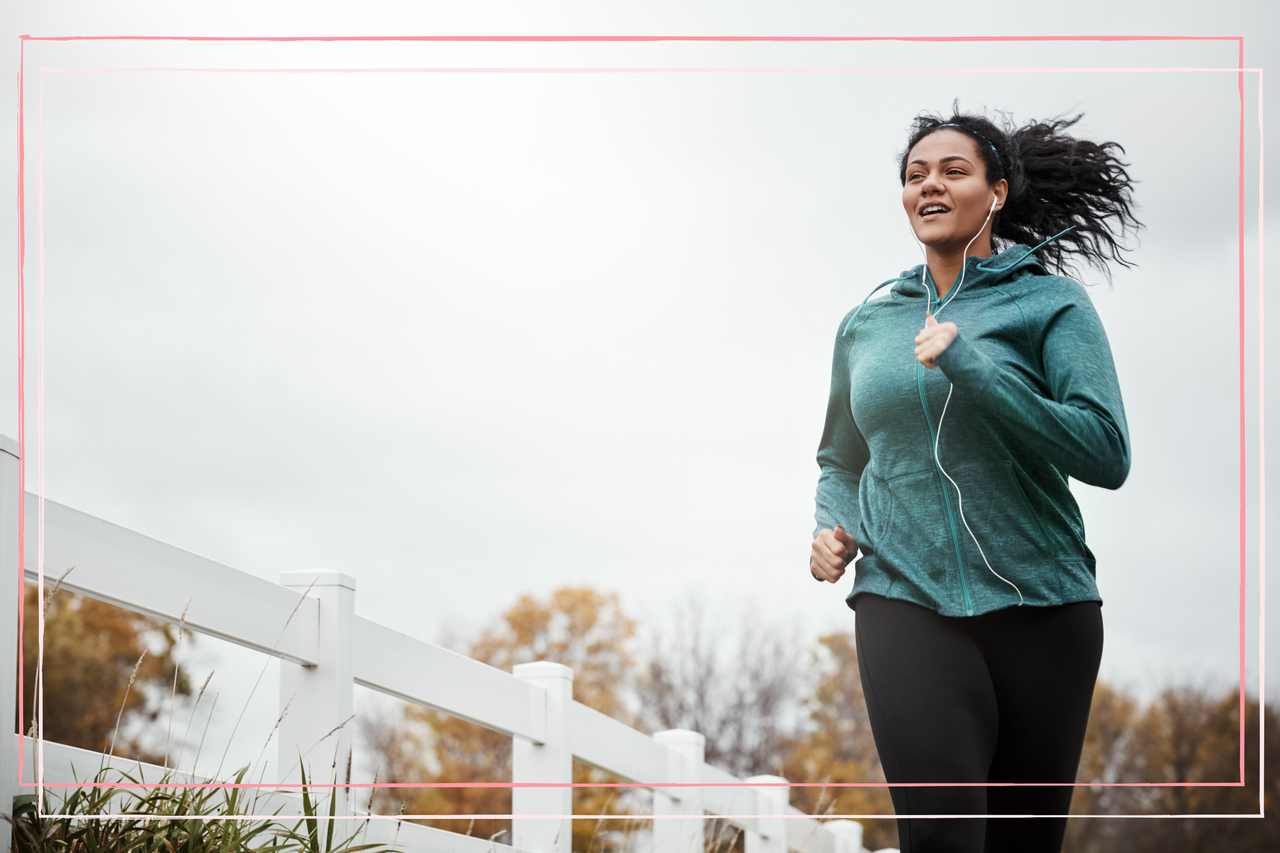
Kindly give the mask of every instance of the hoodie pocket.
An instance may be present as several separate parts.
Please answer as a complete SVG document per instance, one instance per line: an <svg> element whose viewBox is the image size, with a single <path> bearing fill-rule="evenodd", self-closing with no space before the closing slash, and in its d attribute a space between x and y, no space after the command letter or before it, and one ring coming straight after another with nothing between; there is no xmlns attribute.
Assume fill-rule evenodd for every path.
<svg viewBox="0 0 1280 853"><path fill-rule="evenodd" d="M1041 555L1047 558L1051 557L1050 541L1045 525L1045 500L1042 493L1035 486L1017 464L1011 462L1009 468L1012 473L1022 499L1024 507L1035 520L1039 534L1039 543Z"/></svg>
<svg viewBox="0 0 1280 853"><path fill-rule="evenodd" d="M972 553L972 564L983 568L982 554L995 571L1016 582L1018 577L1029 579L1048 570L1045 580L1057 585L1052 570L1053 562L1042 518L1024 484L1016 465L1009 463L961 469L952 475L960 485L963 495L960 505L972 536L962 530L967 560ZM974 543L975 537L983 554L979 553Z"/></svg>
<svg viewBox="0 0 1280 853"><path fill-rule="evenodd" d="M943 588L957 579L955 553L943 495L940 491L936 469L930 469L901 475L887 481L889 499L892 503L891 527L885 532L882 554L903 571L921 575L921 581Z"/></svg>
<svg viewBox="0 0 1280 853"><path fill-rule="evenodd" d="M867 469L861 481L859 498L861 513L861 529L859 539L859 545L864 554L879 553L882 545L888 538L893 523L894 509L894 502L887 482Z"/></svg>

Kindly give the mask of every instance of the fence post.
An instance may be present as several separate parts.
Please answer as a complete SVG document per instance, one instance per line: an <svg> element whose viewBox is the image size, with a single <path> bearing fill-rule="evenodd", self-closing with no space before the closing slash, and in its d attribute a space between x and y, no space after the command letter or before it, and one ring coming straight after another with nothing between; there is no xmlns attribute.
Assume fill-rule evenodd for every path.
<svg viewBox="0 0 1280 853"><path fill-rule="evenodd" d="M282 659L280 667L280 708L284 715L279 725L278 765L282 785L299 785L301 781L299 759L301 752L309 786L349 783L352 742L354 598L356 583L352 577L336 571L312 569L282 573L281 585L301 593L310 588L306 595L319 601L317 666L303 666ZM318 789L314 790L322 814L328 811L327 790L336 798L335 815L350 815L348 788Z"/></svg>
<svg viewBox="0 0 1280 853"><path fill-rule="evenodd" d="M0 614L9 614L11 628L0 631L0 718L10 720L0 728L0 812L11 816L14 796L18 795L18 754L21 747L21 725L17 718L17 663L20 652L18 622L23 590L23 569L19 562L18 546L19 530L18 504L21 486L19 482L19 450L17 442L7 436L0 435ZM9 823L0 820L0 850L10 850L12 829ZM31 705L33 697L25 697L25 704ZM0 626L8 620L0 616Z"/></svg>
<svg viewBox="0 0 1280 853"><path fill-rule="evenodd" d="M701 787L680 787L676 788L654 788L653 814L657 816L670 815L690 815L690 820L662 819L653 822L653 853L703 853L705 841L705 826L702 791ZM655 733L652 739L668 748L668 771L664 781L676 783L697 783L701 781L701 769L705 754L705 735L688 730L674 729Z"/></svg>
<svg viewBox="0 0 1280 853"><path fill-rule="evenodd" d="M758 832L746 832L745 853L788 853L786 838L786 819L779 816L786 813L790 797L790 788L775 785L777 783L786 784L788 780L779 776L762 775L746 778L745 782L759 786L752 789L755 793L756 813L758 817Z"/></svg>
<svg viewBox="0 0 1280 853"><path fill-rule="evenodd" d="M512 788L512 847L531 853L570 853L572 824L568 816L572 814L573 789L566 784L572 782L572 752L568 731L568 720L572 701L573 669L553 662L539 661L514 666L513 675L544 692L536 701L545 701L545 737L542 743L533 743L520 738L513 738L512 781L518 783L567 783L562 787ZM554 818L538 818L537 815L558 816Z"/></svg>
<svg viewBox="0 0 1280 853"><path fill-rule="evenodd" d="M862 845L863 833L863 825L856 820L840 819L828 822L824 824L826 830L832 833L835 841L834 848L834 853L865 853Z"/></svg>

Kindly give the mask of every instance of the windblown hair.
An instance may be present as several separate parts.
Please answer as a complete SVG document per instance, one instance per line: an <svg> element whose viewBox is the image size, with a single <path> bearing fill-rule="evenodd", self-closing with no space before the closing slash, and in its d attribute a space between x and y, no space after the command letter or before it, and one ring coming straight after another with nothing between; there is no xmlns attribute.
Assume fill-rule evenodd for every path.
<svg viewBox="0 0 1280 853"><path fill-rule="evenodd" d="M957 102L950 118L921 113L913 122L907 146L900 156L900 179L904 184L908 153L923 138L940 129L953 129L973 137L984 162L989 186L1004 178L1010 187L1004 206L994 215L991 232L997 252L1018 242L1032 248L1073 225L1075 229L1036 251L1034 256L1056 274L1072 274L1077 260L1098 269L1110 279L1110 261L1127 268L1135 265L1122 255L1131 249L1123 243L1126 234L1144 227L1133 215L1132 190L1133 182L1116 152L1123 154L1125 149L1116 142L1098 143L1073 137L1065 132L1083 116L1063 117L1016 126L1008 114L999 113L1001 126L982 115L960 113ZM953 128L939 128L943 125L959 125Z"/></svg>

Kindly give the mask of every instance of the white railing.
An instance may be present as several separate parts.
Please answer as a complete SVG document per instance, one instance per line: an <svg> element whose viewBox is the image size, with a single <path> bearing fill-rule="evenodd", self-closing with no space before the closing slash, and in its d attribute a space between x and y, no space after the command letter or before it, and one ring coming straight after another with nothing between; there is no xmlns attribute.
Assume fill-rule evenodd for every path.
<svg viewBox="0 0 1280 853"><path fill-rule="evenodd" d="M549 662L521 664L513 675L354 615L355 580L343 573L321 570L286 572L278 585L46 499L44 503L44 561L51 574L75 565L62 587L176 625L186 609L186 628L281 658L281 705L292 702L279 731L279 767L293 767L280 784L298 786L296 755L352 716L353 686L358 685L513 736L513 781L519 783L571 783L573 759L634 783L698 783L698 787L654 787L654 853L702 853L705 814L722 815L745 831L747 853L863 853L861 825L853 821L818 822L788 805L788 790L779 777L753 777L745 782L703 761L703 735L678 729L650 736L572 700L572 669ZM569 853L568 821L534 816L572 814L570 787L514 788L512 845L502 849L542 853ZM0 607L15 615L21 605L17 573L18 449L15 441L0 435L0 579ZM480 853L496 849L492 842L409 824L399 827L398 848L439 853ZM45 782L71 782L70 765L96 767L101 756L46 742L44 756ZM0 740L0 803L6 806L17 791L17 753L31 742L21 736ZM0 708L15 706L16 629L0 633ZM23 570L28 581L37 579L38 512L35 495L26 494ZM340 768L352 750L349 724L336 733ZM370 841L390 842L393 821L372 821ZM336 790L338 814L354 815L341 788ZM0 849L8 848L8 825L1 823ZM156 778L163 768L151 768L148 778Z"/></svg>

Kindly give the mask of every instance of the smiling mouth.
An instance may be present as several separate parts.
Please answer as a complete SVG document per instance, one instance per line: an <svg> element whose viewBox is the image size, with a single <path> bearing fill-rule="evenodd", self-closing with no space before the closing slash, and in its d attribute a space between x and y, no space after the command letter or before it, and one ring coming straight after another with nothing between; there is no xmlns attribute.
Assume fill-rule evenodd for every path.
<svg viewBox="0 0 1280 853"><path fill-rule="evenodd" d="M930 220L935 217L946 213L951 210L944 205L938 204L934 204L922 208L919 215L922 220Z"/></svg>

